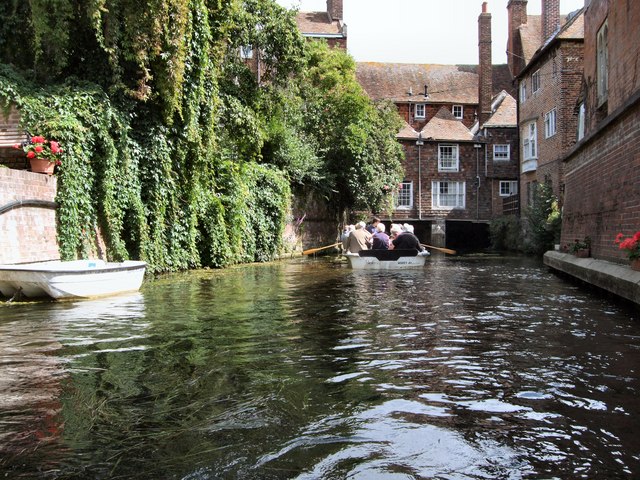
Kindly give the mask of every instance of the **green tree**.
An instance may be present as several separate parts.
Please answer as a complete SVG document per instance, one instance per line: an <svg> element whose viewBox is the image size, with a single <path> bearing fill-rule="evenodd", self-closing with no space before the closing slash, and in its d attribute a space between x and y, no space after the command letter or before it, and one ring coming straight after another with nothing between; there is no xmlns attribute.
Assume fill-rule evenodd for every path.
<svg viewBox="0 0 640 480"><path fill-rule="evenodd" d="M315 137L324 162L321 172L322 182L318 186L337 213L349 209L366 209L376 211L382 208L392 187L402 180L403 173L402 168L403 151L395 137L402 123L394 106L388 103L374 104L357 81L355 73L355 61L343 51L328 48L325 42L312 42L307 49L305 76L301 80L301 92L305 102L304 119L307 134Z"/></svg>

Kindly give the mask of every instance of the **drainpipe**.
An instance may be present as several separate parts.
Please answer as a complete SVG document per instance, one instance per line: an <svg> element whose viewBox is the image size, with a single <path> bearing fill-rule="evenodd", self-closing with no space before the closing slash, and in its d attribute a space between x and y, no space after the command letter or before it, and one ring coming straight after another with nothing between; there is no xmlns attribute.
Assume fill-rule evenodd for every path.
<svg viewBox="0 0 640 480"><path fill-rule="evenodd" d="M422 134L423 133L419 132L419 136L417 141L415 142L418 147L418 211L419 215L418 216L419 220L422 220L421 197L421 178L422 180L421 173L421 147L424 143L422 139Z"/></svg>

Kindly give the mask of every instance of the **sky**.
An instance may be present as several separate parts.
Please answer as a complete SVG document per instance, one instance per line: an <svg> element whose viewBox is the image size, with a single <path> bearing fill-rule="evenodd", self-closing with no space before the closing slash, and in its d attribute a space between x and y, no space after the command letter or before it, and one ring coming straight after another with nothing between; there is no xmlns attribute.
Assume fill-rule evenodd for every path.
<svg viewBox="0 0 640 480"><path fill-rule="evenodd" d="M348 38L348 52L358 61L397 63L478 64L478 17L481 12L483 0L344 0L344 21L347 26ZM509 0L488 0L488 11L492 16L492 63L497 64L506 64L507 20L506 6ZM326 0L275 0L279 4L288 8L299 7L299 11L326 11ZM561 13L565 14L581 8L585 0L560 0ZM540 0L528 0L528 14L540 15Z"/></svg>

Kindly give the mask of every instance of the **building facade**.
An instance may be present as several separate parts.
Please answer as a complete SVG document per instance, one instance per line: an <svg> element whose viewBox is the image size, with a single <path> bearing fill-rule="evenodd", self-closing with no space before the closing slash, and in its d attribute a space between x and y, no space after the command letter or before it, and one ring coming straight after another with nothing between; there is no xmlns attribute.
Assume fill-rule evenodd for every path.
<svg viewBox="0 0 640 480"><path fill-rule="evenodd" d="M578 107L577 144L564 156L565 194L562 221L562 243L567 244L587 236L591 237L591 253L593 257L627 264L627 256L613 243L618 232L629 236L640 230L640 96L640 2L630 2L626 0L586 0L584 11L584 76Z"/></svg>
<svg viewBox="0 0 640 480"><path fill-rule="evenodd" d="M357 79L373 100L392 100L405 124L397 136L405 151L405 178L396 194L395 207L390 214L380 211L382 220L412 223L418 236L431 245L473 248L488 246L488 224L494 218L504 214L504 199L518 193L518 152L516 108L510 73L506 65L493 65L491 59L491 17L485 2L479 18L479 65L454 65L357 63Z"/></svg>
<svg viewBox="0 0 640 480"><path fill-rule="evenodd" d="M300 31L303 36L310 39L322 39L326 41L330 47L347 50L347 27L344 23L343 18L343 0L327 0L327 5L326 12L298 12L296 19L297 24Z"/></svg>
<svg viewBox="0 0 640 480"><path fill-rule="evenodd" d="M582 85L583 59L584 19L582 10L561 18L559 0L542 0L542 16L528 16L526 10L527 0L511 0L508 5L510 33L508 44L509 68L515 75L518 91L518 111L521 161L520 172L521 205L531 205L537 185L541 182L549 183L562 204L564 188L563 158L576 142L578 112L576 108Z"/></svg>

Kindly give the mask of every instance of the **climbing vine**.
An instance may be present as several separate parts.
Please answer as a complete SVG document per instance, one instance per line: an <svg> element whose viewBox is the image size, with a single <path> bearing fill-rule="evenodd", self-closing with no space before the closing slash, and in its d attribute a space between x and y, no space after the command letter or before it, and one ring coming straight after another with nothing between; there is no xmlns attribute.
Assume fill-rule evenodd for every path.
<svg viewBox="0 0 640 480"><path fill-rule="evenodd" d="M384 200L383 186L399 177L399 150L394 137L397 126L389 108L372 104L355 81L354 63L345 53L333 53L324 46L308 49L295 24L294 14L270 0L31 0L0 3L0 97L5 109L14 104L19 110L23 130L59 141L66 151L58 175L58 238L63 259L84 257L101 249L98 239L104 238L108 260L146 259L152 271L170 271L201 267L222 267L233 263L269 260L278 254L291 200L291 184L318 189L337 209L357 205L374 206ZM251 46L264 64L259 74L240 56L240 48ZM19 46L24 54L14 54Z"/></svg>

